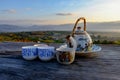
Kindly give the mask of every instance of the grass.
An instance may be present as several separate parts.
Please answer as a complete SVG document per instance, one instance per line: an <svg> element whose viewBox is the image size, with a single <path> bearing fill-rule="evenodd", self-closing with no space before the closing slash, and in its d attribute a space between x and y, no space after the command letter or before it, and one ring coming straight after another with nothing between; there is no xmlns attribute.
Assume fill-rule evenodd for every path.
<svg viewBox="0 0 120 80"><path fill-rule="evenodd" d="M22 42L38 42L38 41L46 43L64 43L65 41L66 34L67 35L71 33L68 31L35 31L33 32L12 32L0 33L0 40L1 42L6 41ZM112 36L113 33L109 34L111 33L105 33L101 32L103 33L97 32L90 32L91 37L92 37L94 45L95 44L116 44L120 45L120 38L118 34L120 33L114 33L114 35ZM108 34L110 35L107 35Z"/></svg>

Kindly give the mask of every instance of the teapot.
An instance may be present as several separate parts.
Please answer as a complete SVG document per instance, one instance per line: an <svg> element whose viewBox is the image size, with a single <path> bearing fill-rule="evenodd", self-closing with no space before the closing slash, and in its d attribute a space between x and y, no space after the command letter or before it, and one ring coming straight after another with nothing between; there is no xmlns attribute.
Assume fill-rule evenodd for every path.
<svg viewBox="0 0 120 80"><path fill-rule="evenodd" d="M71 34L74 38L75 39L77 44L76 53L79 52L77 53L81 52L85 52L90 51L92 50L92 46L93 44L92 39L88 33L87 34L86 27L86 19L84 17L80 17L76 22L73 29ZM80 31L81 27L78 27L79 30L77 32L76 30L78 22L80 21L83 20L84 22L84 27L82 31L81 29Z"/></svg>

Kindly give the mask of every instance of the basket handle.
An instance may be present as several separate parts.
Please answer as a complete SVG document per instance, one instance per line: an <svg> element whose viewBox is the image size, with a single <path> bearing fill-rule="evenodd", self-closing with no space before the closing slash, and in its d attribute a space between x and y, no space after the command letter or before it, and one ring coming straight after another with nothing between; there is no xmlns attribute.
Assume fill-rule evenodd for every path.
<svg viewBox="0 0 120 80"><path fill-rule="evenodd" d="M74 33L78 23L80 20L84 20L84 31L86 31L86 19L84 17L80 17L76 22L73 29L72 34L73 37L74 35Z"/></svg>

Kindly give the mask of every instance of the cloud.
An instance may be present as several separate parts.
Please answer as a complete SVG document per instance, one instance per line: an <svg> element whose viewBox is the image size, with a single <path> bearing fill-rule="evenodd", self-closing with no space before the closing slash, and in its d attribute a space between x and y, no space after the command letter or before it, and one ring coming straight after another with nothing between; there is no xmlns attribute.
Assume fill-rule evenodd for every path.
<svg viewBox="0 0 120 80"><path fill-rule="evenodd" d="M70 16L74 14L70 13L56 13L56 15L61 16Z"/></svg>
<svg viewBox="0 0 120 80"><path fill-rule="evenodd" d="M26 11L28 11L32 10L32 8L25 8Z"/></svg>
<svg viewBox="0 0 120 80"><path fill-rule="evenodd" d="M17 11L14 9L7 9L5 10L1 10L2 13L6 13L15 14Z"/></svg>

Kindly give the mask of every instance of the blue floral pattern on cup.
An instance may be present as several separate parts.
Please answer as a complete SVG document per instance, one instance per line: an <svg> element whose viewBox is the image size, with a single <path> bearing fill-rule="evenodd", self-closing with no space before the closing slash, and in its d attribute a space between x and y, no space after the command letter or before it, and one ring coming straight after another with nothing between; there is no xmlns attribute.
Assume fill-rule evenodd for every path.
<svg viewBox="0 0 120 80"><path fill-rule="evenodd" d="M55 55L55 48L54 47L50 47L40 48L39 46L38 51L38 55L41 60L48 60L52 59Z"/></svg>
<svg viewBox="0 0 120 80"><path fill-rule="evenodd" d="M35 47L23 47L22 50L22 56L37 56L38 55L37 52L37 48Z"/></svg>

